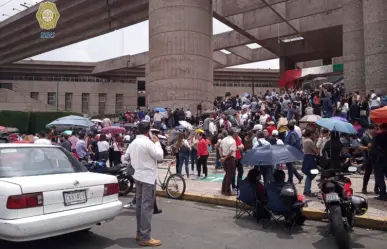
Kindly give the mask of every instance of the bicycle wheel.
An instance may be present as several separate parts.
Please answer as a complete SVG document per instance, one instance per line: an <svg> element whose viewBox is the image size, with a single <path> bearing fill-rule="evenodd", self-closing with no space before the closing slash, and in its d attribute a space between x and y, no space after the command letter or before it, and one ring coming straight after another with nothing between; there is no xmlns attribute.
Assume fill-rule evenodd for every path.
<svg viewBox="0 0 387 249"><path fill-rule="evenodd" d="M186 188L186 183L184 179L181 175L176 174L172 174L172 175L168 177L166 184L166 190L169 197L173 199L179 199L184 195Z"/></svg>

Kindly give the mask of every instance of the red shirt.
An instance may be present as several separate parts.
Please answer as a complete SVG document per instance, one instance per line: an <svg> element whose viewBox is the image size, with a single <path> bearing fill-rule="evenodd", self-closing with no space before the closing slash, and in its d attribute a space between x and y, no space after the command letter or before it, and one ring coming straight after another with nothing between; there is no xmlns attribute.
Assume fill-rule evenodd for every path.
<svg viewBox="0 0 387 249"><path fill-rule="evenodd" d="M238 136L234 138L237 147L241 145L242 143L242 141L240 137ZM242 155L240 149L237 149L236 152L236 159L238 160L242 158Z"/></svg>
<svg viewBox="0 0 387 249"><path fill-rule="evenodd" d="M276 127L272 125L271 125L267 127L267 129L270 135L272 135L273 130L276 130Z"/></svg>
<svg viewBox="0 0 387 249"><path fill-rule="evenodd" d="M208 148L209 142L210 144L209 140L201 138L198 144L198 146L197 153L198 157L203 156L207 156L209 155Z"/></svg>

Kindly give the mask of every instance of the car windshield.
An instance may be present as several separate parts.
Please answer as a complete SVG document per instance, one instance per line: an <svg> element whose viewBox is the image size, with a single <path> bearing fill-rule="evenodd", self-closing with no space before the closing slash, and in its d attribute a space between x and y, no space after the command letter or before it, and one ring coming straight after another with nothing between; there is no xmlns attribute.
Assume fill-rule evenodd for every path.
<svg viewBox="0 0 387 249"><path fill-rule="evenodd" d="M0 148L0 178L9 177L29 176L53 174L57 174L81 172L87 171L85 167L80 163L71 155L63 150L62 148L56 147L9 147L7 148Z"/></svg>

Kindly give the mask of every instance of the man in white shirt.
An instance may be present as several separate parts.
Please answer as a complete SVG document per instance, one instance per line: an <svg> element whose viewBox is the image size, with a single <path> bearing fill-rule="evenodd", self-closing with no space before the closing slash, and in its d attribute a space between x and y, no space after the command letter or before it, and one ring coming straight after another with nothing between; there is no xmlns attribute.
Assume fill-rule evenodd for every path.
<svg viewBox="0 0 387 249"><path fill-rule="evenodd" d="M44 133L40 133L39 135L39 139L35 140L34 144L47 145L52 145L51 141L50 141L46 138L46 134Z"/></svg>
<svg viewBox="0 0 387 249"><path fill-rule="evenodd" d="M233 194L235 194L231 192L231 186L235 172L236 164L235 165L236 151L237 149L235 140L233 137L234 132L231 128L228 131L228 136L221 141L220 148L220 155L221 157L220 162L222 162L224 166L225 171L225 175L223 180L222 185L221 193L229 196Z"/></svg>
<svg viewBox="0 0 387 249"><path fill-rule="evenodd" d="M156 181L158 175L157 166L157 161L163 160L163 151L161 145L157 136L150 136L150 123L145 121L141 121L138 126L139 135L137 135L135 140L130 144L126 152L125 157L130 156L131 163L135 171L133 178L135 179L136 189L136 209L137 231L136 239L140 244L142 246L156 246L161 245L160 240L156 240L151 237L151 221L154 209L154 204L156 189L155 181Z"/></svg>
<svg viewBox="0 0 387 249"><path fill-rule="evenodd" d="M192 116L192 111L191 113L190 109L187 109L186 113L185 111L186 118L188 121L191 120Z"/></svg>

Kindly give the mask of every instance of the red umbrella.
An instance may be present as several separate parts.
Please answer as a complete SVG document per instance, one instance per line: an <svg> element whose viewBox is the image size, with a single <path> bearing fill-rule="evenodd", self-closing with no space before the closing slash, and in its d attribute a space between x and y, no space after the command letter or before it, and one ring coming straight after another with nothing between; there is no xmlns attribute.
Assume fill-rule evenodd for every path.
<svg viewBox="0 0 387 249"><path fill-rule="evenodd" d="M378 124L385 123L387 123L387 107L383 107L381 108L375 109L370 112L370 119L374 122Z"/></svg>
<svg viewBox="0 0 387 249"><path fill-rule="evenodd" d="M116 134L124 133L126 132L125 128L116 126L108 126L110 127L106 127L102 129L102 132L106 134L110 134L109 133L113 135Z"/></svg>

